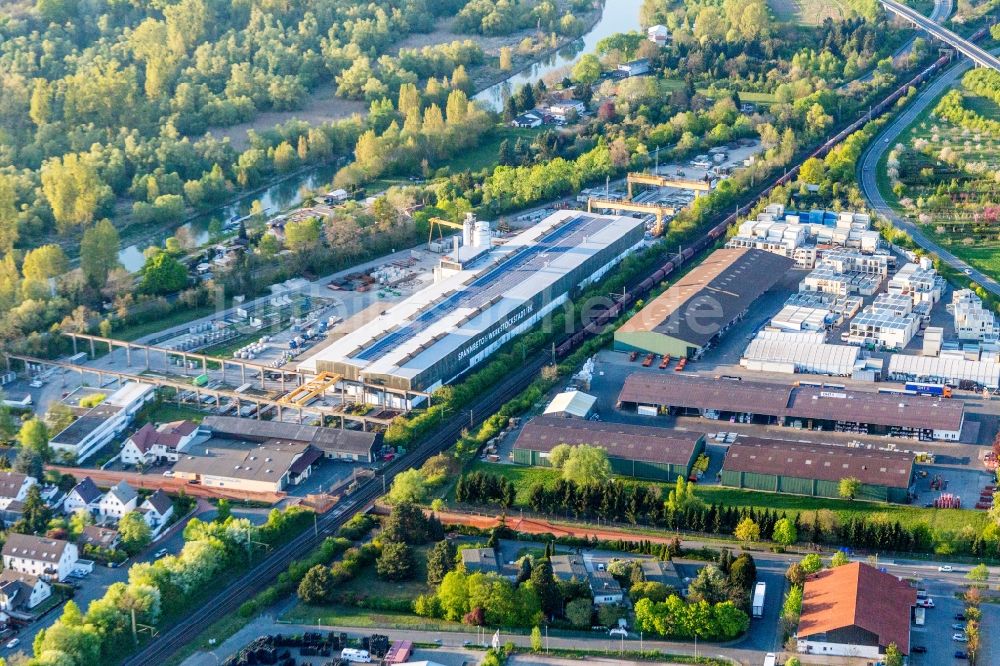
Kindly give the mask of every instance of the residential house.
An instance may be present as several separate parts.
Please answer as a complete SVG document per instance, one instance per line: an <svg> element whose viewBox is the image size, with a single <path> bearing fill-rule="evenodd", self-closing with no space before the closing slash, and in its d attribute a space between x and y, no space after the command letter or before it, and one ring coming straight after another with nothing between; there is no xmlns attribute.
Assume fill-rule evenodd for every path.
<svg viewBox="0 0 1000 666"><path fill-rule="evenodd" d="M29 612L51 596L51 585L37 576L10 570L5 570L0 573L0 620L6 622L12 617L27 619L31 617Z"/></svg>
<svg viewBox="0 0 1000 666"><path fill-rule="evenodd" d="M556 121L564 123L568 121L570 117L574 115L578 117L584 113L586 108L583 102L576 100L568 100L554 104L549 107L548 112Z"/></svg>
<svg viewBox="0 0 1000 666"><path fill-rule="evenodd" d="M138 492L125 481L121 481L107 492L100 500L98 506L98 514L101 519L105 520L109 519L116 522L126 514L136 509L138 505Z"/></svg>
<svg viewBox="0 0 1000 666"><path fill-rule="evenodd" d="M540 127L543 123L543 119L538 114L531 112L526 112L512 119L511 124L513 127L526 128L535 128Z"/></svg>
<svg viewBox="0 0 1000 666"><path fill-rule="evenodd" d="M493 548L469 548L463 549L460 553L464 569L468 573L480 572L481 573L499 573L499 567L497 561L496 554Z"/></svg>
<svg viewBox="0 0 1000 666"><path fill-rule="evenodd" d="M916 590L896 577L863 563L855 562L811 575L804 584L802 607L796 636L798 652L818 655L847 656L870 660L880 660L889 644L895 644L903 656L910 654L910 631L911 609L916 604Z"/></svg>
<svg viewBox="0 0 1000 666"><path fill-rule="evenodd" d="M78 544L82 547L88 545L109 550L114 550L118 548L120 541L120 536L117 530L105 527L94 525L86 525L81 533Z"/></svg>
<svg viewBox="0 0 1000 666"><path fill-rule="evenodd" d="M154 535L158 534L161 529L165 526L173 515L174 509L172 499L162 490L158 489L151 495L140 505L139 510Z"/></svg>
<svg viewBox="0 0 1000 666"><path fill-rule="evenodd" d="M550 560L554 576L561 581L569 581L574 579L578 581L583 581L587 579L587 570L582 557L574 554L568 555L553 555Z"/></svg>
<svg viewBox="0 0 1000 666"><path fill-rule="evenodd" d="M5 569L40 577L46 580L64 581L75 567L78 559L78 547L68 541L14 533L9 533L2 550L3 565Z"/></svg>
<svg viewBox="0 0 1000 666"><path fill-rule="evenodd" d="M683 595L685 588L682 578L678 573L673 562L649 558L642 558L637 561L643 573L644 579L649 582L657 582L673 588Z"/></svg>
<svg viewBox="0 0 1000 666"><path fill-rule="evenodd" d="M608 571L596 570L589 573L589 581L595 604L603 605L621 603L623 600L623 592L621 586L617 581Z"/></svg>
<svg viewBox="0 0 1000 666"><path fill-rule="evenodd" d="M670 39L669 29L665 26L661 24L648 27L647 33L647 37L649 41L654 43L661 47L666 45Z"/></svg>
<svg viewBox="0 0 1000 666"><path fill-rule="evenodd" d="M73 489L69 491L63 503L64 512L69 515L73 514L82 509L94 514L98 511L99 503L103 495L90 477L88 476L76 484Z"/></svg>
<svg viewBox="0 0 1000 666"><path fill-rule="evenodd" d="M0 511L6 511L12 502L23 502L31 486L37 484L37 480L33 477L20 473L12 471L0 472Z"/></svg>
<svg viewBox="0 0 1000 666"><path fill-rule="evenodd" d="M650 73L650 61L644 58L624 63L620 63L617 68L617 71L627 77L631 77L644 75Z"/></svg>
<svg viewBox="0 0 1000 666"><path fill-rule="evenodd" d="M120 455L122 463L129 465L147 465L166 462L177 462L179 455L198 433L198 425L190 421L175 421L155 427L151 424L147 423L135 433L125 442Z"/></svg>

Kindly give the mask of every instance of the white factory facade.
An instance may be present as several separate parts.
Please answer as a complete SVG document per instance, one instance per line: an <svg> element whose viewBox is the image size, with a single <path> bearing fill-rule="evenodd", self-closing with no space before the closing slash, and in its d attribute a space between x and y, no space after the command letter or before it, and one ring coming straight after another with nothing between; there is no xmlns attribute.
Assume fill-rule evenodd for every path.
<svg viewBox="0 0 1000 666"><path fill-rule="evenodd" d="M443 260L435 270L435 282L301 362L305 371L333 373L342 378L344 389L371 402L405 409L482 361L514 337L530 328L565 302L572 291L601 277L644 241L644 221L635 218L598 215L560 210L496 247L484 223L467 224L463 232L464 243Z"/></svg>

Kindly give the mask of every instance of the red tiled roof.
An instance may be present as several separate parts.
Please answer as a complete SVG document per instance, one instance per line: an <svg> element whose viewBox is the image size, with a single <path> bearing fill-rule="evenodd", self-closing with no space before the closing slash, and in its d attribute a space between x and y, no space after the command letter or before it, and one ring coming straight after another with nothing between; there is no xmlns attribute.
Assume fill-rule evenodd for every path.
<svg viewBox="0 0 1000 666"><path fill-rule="evenodd" d="M884 573L866 564L857 562L822 571L809 577L805 582L802 607L797 635L804 638L851 626L856 626L877 635L879 644L883 648L894 642L904 656L910 653L910 609L916 602L916 590L892 575Z"/></svg>

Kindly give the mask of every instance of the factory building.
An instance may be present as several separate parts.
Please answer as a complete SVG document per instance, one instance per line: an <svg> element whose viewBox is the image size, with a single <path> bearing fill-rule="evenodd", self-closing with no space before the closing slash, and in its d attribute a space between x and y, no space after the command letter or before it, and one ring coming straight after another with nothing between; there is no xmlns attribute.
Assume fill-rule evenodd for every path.
<svg viewBox="0 0 1000 666"><path fill-rule="evenodd" d="M722 249L715 252L650 303L615 332L614 345L615 350L649 352L676 357L697 357L745 314L753 302L780 280L793 263L789 258L755 249Z"/></svg>
<svg viewBox="0 0 1000 666"><path fill-rule="evenodd" d="M721 485L744 489L831 498L838 498L840 479L852 477L862 482L854 499L901 503L907 501L913 480L913 455L906 453L748 437L740 437L728 448L721 472Z"/></svg>
<svg viewBox="0 0 1000 666"><path fill-rule="evenodd" d="M962 340L976 340L990 342L997 342L1000 331L997 326L995 315L983 307L982 300L972 291L968 289L954 291L951 303L948 309L953 315L955 328L957 337Z"/></svg>
<svg viewBox="0 0 1000 666"><path fill-rule="evenodd" d="M788 385L760 382L719 380L698 376L636 372L627 377L618 399L619 406L661 411L682 415L694 415L715 420L776 425L797 428L910 438L924 440L959 441L964 423L964 403L959 400L938 399L927 396L895 395L865 392L821 385Z"/></svg>
<svg viewBox="0 0 1000 666"><path fill-rule="evenodd" d="M900 350L906 347L919 329L920 319L912 313L900 314L894 309L882 307L877 302L866 308L850 322L847 341L853 344L885 349Z"/></svg>
<svg viewBox="0 0 1000 666"><path fill-rule="evenodd" d="M678 476L690 477L695 460L704 450L704 434L654 427L570 419L551 416L539 416L526 423L513 447L513 462L520 464L538 466L549 466L548 458L552 449L561 444L573 446L584 444L605 448L614 473L621 475L659 481L674 481Z"/></svg>
<svg viewBox="0 0 1000 666"><path fill-rule="evenodd" d="M484 360L508 341L528 329L566 301L570 292L601 277L643 241L644 222L635 218L594 215L575 211L559 211L500 245L477 252L460 266L449 265L436 273L437 281L304 360L300 368L314 373L328 372L341 377L346 391L366 401L405 409Z"/></svg>
<svg viewBox="0 0 1000 666"><path fill-rule="evenodd" d="M871 296L877 292L882 282L882 276L876 273L851 272L845 273L839 271L832 266L820 265L814 269L800 282L799 289L803 292L815 292L832 295L836 297L845 297L849 295Z"/></svg>

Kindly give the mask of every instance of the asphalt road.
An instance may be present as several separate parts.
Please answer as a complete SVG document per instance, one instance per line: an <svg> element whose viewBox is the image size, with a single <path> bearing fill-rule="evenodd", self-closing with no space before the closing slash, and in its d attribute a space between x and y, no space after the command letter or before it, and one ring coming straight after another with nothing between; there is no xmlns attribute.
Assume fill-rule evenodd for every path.
<svg viewBox="0 0 1000 666"><path fill-rule="evenodd" d="M1000 283L966 263L932 240L911 220L899 214L889 206L877 185L877 165L882 156L892 148L903 131L940 95L955 83L973 64L964 58L961 62L953 65L919 92L906 108L874 138L859 162L858 179L862 192L874 210L892 222L894 226L907 232L919 246L935 254L950 267L963 272L994 295L1000 296Z"/></svg>

